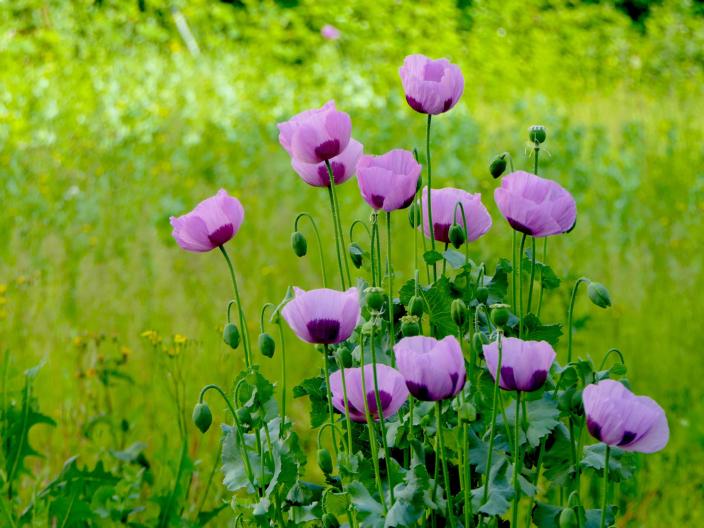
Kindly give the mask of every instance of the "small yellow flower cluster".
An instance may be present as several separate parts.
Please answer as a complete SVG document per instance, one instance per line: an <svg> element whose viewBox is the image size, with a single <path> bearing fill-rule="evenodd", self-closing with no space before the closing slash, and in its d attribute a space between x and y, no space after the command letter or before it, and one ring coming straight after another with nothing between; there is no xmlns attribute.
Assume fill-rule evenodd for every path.
<svg viewBox="0 0 704 528"><path fill-rule="evenodd" d="M139 335L148 340L151 344L155 346L161 343L162 339L160 335L156 331L152 330L146 330Z"/></svg>

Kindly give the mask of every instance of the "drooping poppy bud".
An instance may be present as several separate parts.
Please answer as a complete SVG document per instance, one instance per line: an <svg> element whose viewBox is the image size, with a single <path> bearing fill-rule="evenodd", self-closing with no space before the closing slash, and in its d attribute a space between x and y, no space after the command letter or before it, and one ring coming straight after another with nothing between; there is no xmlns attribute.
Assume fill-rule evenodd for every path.
<svg viewBox="0 0 704 528"><path fill-rule="evenodd" d="M325 447L321 447L321 448L317 450L317 462L319 467L324 474L327 475L331 474L333 470L332 458L329 451Z"/></svg>
<svg viewBox="0 0 704 528"><path fill-rule="evenodd" d="M266 333L261 333L258 338L259 347L261 354L268 358L273 357L275 350L275 342L273 338L270 334Z"/></svg>
<svg viewBox="0 0 704 528"><path fill-rule="evenodd" d="M605 286L603 284L596 282L590 282L587 288L588 297L589 297L593 304L601 308L607 308L611 306L611 301L609 293Z"/></svg>
<svg viewBox="0 0 704 528"><path fill-rule="evenodd" d="M462 226L458 224L453 224L450 228L448 233L449 239L454 248L458 249L465 243L466 239L465 232Z"/></svg>
<svg viewBox="0 0 704 528"><path fill-rule="evenodd" d="M559 519L559 528L578 528L578 523L577 515L572 508L564 508L560 514Z"/></svg>
<svg viewBox="0 0 704 528"><path fill-rule="evenodd" d="M409 224L414 228L420 225L421 221L421 207L416 201L409 206L408 213Z"/></svg>
<svg viewBox="0 0 704 528"><path fill-rule="evenodd" d="M454 322L458 327L462 328L466 324L468 316L468 309L464 301L458 298L453 300L451 304L451 316Z"/></svg>
<svg viewBox="0 0 704 528"><path fill-rule="evenodd" d="M307 241L304 235L298 231L294 231L291 236L291 245L295 255L299 257L304 257L307 253Z"/></svg>
<svg viewBox="0 0 704 528"><path fill-rule="evenodd" d="M354 242L349 245L348 251L352 262L356 269L360 269L362 265L363 261L363 251L361 247L355 242Z"/></svg>
<svg viewBox="0 0 704 528"><path fill-rule="evenodd" d="M477 288L476 293L476 297L479 303L484 304L488 301L489 291L487 287L481 286Z"/></svg>
<svg viewBox="0 0 704 528"><path fill-rule="evenodd" d="M505 171L507 166L506 155L505 153L494 157L491 162L489 168L490 173L495 179L501 176Z"/></svg>
<svg viewBox="0 0 704 528"><path fill-rule="evenodd" d="M210 410L208 405L204 402L196 404L193 411L192 418L193 422L196 426L202 433L206 433L210 427L212 423L213 419L212 414Z"/></svg>
<svg viewBox="0 0 704 528"><path fill-rule="evenodd" d="M415 316L419 318L422 317L424 310L424 303L422 298L417 295L413 295L410 300L407 307L408 314Z"/></svg>
<svg viewBox="0 0 704 528"><path fill-rule="evenodd" d="M240 334L237 326L232 323L228 323L225 327L223 333L223 339L225 343L233 349L237 349L239 345L240 341Z"/></svg>

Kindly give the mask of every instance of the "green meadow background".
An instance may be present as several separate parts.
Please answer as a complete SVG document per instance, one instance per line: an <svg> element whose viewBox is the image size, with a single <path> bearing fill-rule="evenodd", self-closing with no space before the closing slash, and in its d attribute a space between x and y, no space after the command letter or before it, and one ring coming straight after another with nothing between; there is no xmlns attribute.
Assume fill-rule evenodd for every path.
<svg viewBox="0 0 704 528"><path fill-rule="evenodd" d="M433 120L433 182L481 192L495 222L491 231L471 248L472 257L493 267L500 256L510 256L511 232L494 205L488 163L494 154L509 150L518 167L531 167L526 128L545 124L549 136L541 157L541 173L567 187L578 201L578 227L569 235L550 239L548 261L564 280L560 289L547 298L546 320L564 322L571 284L582 275L607 285L614 307L600 311L581 294L576 307L575 351L599 361L611 346L623 350L634 390L658 399L668 414L672 437L666 450L643 459L638 484L628 489L619 526L704 526L704 384L702 315L704 311L704 4L692 1L635 2L532 0L376 1L256 0L0 0L0 352L4 353L3 398L19 399L26 369L44 361L33 390L40 409L58 423L32 430L31 442L45 457L31 459L31 474L22 478L20 495L24 504L56 474L69 456L78 455L80 464L110 463L110 450L144 441L155 481L143 494L149 512L149 495L170 487L180 447L175 401L183 401L189 413L202 385L213 382L228 387L243 364L242 352L229 350L220 337L231 286L221 255L181 252L170 236L169 216L184 213L222 186L241 200L246 210L244 226L229 247L236 265L253 338L258 334L258 310L265 301L280 302L288 286L320 287L317 246L308 225L309 257L296 259L288 243L295 213L308 210L321 225L329 270L336 269L326 192L306 186L290 168L290 160L278 143L276 122L333 98L352 117L353 133L369 153L423 146L425 120L406 106L397 73L405 55L417 52L459 63L467 85L458 107ZM218 432L201 435L189 424L190 454L197 465L184 515L194 517L217 452ZM319 372L319 355L289 333L288 376L292 383ZM410 277L413 259L410 229L402 212L394 217L397 228L394 262L398 277ZM354 180L339 188L344 223L369 217ZM307 400L288 401L305 446L315 446L307 421ZM318 31L327 22L342 30L340 41L325 41ZM278 380L280 361L257 356L267 374ZM229 498L217 478L205 503ZM176 24L186 22L197 46L190 49ZM118 434L100 423L124 423ZM216 423L224 416L220 404L213 404ZM565 339L558 348L558 359L565 361ZM225 526L230 518L226 511L215 522Z"/></svg>

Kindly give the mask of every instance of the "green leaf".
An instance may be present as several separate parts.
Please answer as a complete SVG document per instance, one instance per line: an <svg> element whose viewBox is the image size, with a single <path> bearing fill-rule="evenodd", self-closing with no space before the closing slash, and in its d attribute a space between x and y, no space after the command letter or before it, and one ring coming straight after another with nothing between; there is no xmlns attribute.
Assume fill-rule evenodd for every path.
<svg viewBox="0 0 704 528"><path fill-rule="evenodd" d="M328 416L326 390L325 382L323 376L317 376L303 380L299 385L293 387L293 397L296 398L307 396L310 398L311 407L310 414L311 427L316 428L320 426L328 420Z"/></svg>
<svg viewBox="0 0 704 528"><path fill-rule="evenodd" d="M636 462L637 455L612 446L609 461L609 480L617 482L631 479L637 467ZM584 447L581 466L585 468L592 468L603 475L606 444L602 443L598 443Z"/></svg>
<svg viewBox="0 0 704 528"><path fill-rule="evenodd" d="M601 524L601 517L602 509L589 509L591 510L586 510L584 519L585 523L582 525L586 528L600 528ZM608 505L606 511L606 526L611 526L615 523L616 515L618 508L612 505Z"/></svg>
<svg viewBox="0 0 704 528"><path fill-rule="evenodd" d="M347 488L351 498L352 503L358 514L358 518L361 522L361 527L380 528L384 526L384 514L382 505L373 498L365 486L359 482L353 482Z"/></svg>
<svg viewBox="0 0 704 528"><path fill-rule="evenodd" d="M498 515L502 515L510 508L510 502L513 498L514 493L509 478L509 464L506 458L502 456L492 466L487 502L482 502L484 490L483 485L476 489L472 490L472 500L475 510L490 516Z"/></svg>
<svg viewBox="0 0 704 528"><path fill-rule="evenodd" d="M259 468L260 459L256 453L242 444L236 426L222 425L223 436L222 445L222 470L224 474L223 483L228 490L234 492L245 488L249 494L255 492L249 480L243 456L247 456L251 468L254 474L254 468ZM254 444L254 439L252 435L248 435L251 437L251 448ZM247 435L245 435L245 445L247 442ZM255 484L261 484L261 482L255 482Z"/></svg>
<svg viewBox="0 0 704 528"><path fill-rule="evenodd" d="M540 528L559 528L559 516L562 510L560 507L540 502L537 501L532 511L532 520L535 525Z"/></svg>
<svg viewBox="0 0 704 528"><path fill-rule="evenodd" d="M325 496L323 505L326 512L328 512L338 516L346 515L349 509L351 503L351 499L349 493L345 492L338 493L334 492L327 492Z"/></svg>
<svg viewBox="0 0 704 528"><path fill-rule="evenodd" d="M426 264L430 266L442 260L443 260L443 255L436 251L430 250L423 253L423 258Z"/></svg>
<svg viewBox="0 0 704 528"><path fill-rule="evenodd" d="M394 487L394 494L396 501L388 513L386 519L386 526L416 526L426 509L437 510L442 510L446 507L444 497L438 496L434 501L431 494L436 482L430 477L425 466L420 464L415 466L405 474L403 481Z"/></svg>
<svg viewBox="0 0 704 528"><path fill-rule="evenodd" d="M496 267L494 275L491 278L485 277L484 282L489 291L489 296L487 301L487 305L499 303L505 299L508 289L508 275L512 270L511 264L507 259L501 258Z"/></svg>
<svg viewBox="0 0 704 528"><path fill-rule="evenodd" d="M548 435L559 423L559 411L557 407L557 403L552 397L551 393L545 392L542 398L537 400L530 400L526 401L526 405L528 428L524 433L528 441L532 447L536 447L540 444L540 440ZM515 421L515 399L506 411L507 418L512 428ZM503 421L500 416L498 421Z"/></svg>
<svg viewBox="0 0 704 528"><path fill-rule="evenodd" d="M453 249L448 249L443 252L442 256L452 267L456 269L460 268L465 265L467 261L464 254L457 251Z"/></svg>
<svg viewBox="0 0 704 528"><path fill-rule="evenodd" d="M550 290L559 288L561 281L549 265L544 264L541 262L536 260L535 265L535 276L539 281L539 282L545 290ZM523 273L529 275L531 271L531 259L528 257L524 257L523 262Z"/></svg>
<svg viewBox="0 0 704 528"><path fill-rule="evenodd" d="M526 330L525 339L538 341L543 340L549 342L552 346L557 346L560 336L563 334L562 329L562 325L558 323L546 325L542 324L535 314L529 313L524 319L524 329Z"/></svg>

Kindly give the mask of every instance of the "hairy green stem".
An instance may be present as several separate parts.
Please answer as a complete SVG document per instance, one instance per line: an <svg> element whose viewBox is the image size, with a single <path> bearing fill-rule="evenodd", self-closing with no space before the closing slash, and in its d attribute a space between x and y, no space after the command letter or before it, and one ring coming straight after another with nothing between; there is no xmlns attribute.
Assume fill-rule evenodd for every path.
<svg viewBox="0 0 704 528"><path fill-rule="evenodd" d="M336 438L334 414L332 402L332 396L329 378L328 359L328 345L325 345L323 355L323 368L325 380L327 403L330 423L332 424L332 428L331 432L333 445L337 460L339 460L339 456L337 440Z"/></svg>
<svg viewBox="0 0 704 528"><path fill-rule="evenodd" d="M240 297L235 270L231 259L223 245L220 245L219 248L225 258L230 274L239 315L240 326L242 334L243 344L245 352L245 361L247 369L251 366L252 362L248 328L246 324L246 320Z"/></svg>
<svg viewBox="0 0 704 528"><path fill-rule="evenodd" d="M524 319L523 300L523 258L525 243L527 235L524 233L521 239L519 259L520 259L519 276L519 304L518 308L520 320L519 321L519 338L523 338Z"/></svg>
<svg viewBox="0 0 704 528"><path fill-rule="evenodd" d="M454 513L452 494L450 487L450 481L444 444L442 420L441 419L441 401L436 401L436 433L438 436L439 452L442 463L445 490L447 501L447 514L449 523L452 528L455 526Z"/></svg>
<svg viewBox="0 0 704 528"><path fill-rule="evenodd" d="M487 458L485 469L485 480L482 498L482 504L486 503L488 496L490 480L490 475L496 424L496 418L498 402L499 387L502 358L502 334L500 330L497 337L498 341L498 360L493 393L492 406L492 410L490 426L490 434Z"/></svg>
<svg viewBox="0 0 704 528"><path fill-rule="evenodd" d="M393 273L391 261L392 242L391 219L391 213L387 212L386 217L387 237L386 235L387 248L386 263L387 267L389 308L388 313L390 342L391 348L391 366L396 367L395 356L393 349L395 342L394 316L393 289Z"/></svg>
<svg viewBox="0 0 704 528"><path fill-rule="evenodd" d="M606 445L604 464L603 494L602 499L602 509L600 523L600 528L605 528L606 524L606 512L608 500L608 474L610 454L610 446Z"/></svg>
<svg viewBox="0 0 704 528"><path fill-rule="evenodd" d="M309 213L304 212L298 214L295 219L294 224L294 231L298 231L298 223L300 218L304 217L308 218L313 228L318 246L318 251L322 273L323 285L326 289L328 287L327 278L323 248L320 234L318 229L316 223L313 218Z"/></svg>
<svg viewBox="0 0 704 528"><path fill-rule="evenodd" d="M328 172L330 183L329 189L333 208L333 218L336 230L336 238L342 261L343 261L347 279L347 284L351 286L351 277L347 255L344 244L344 234L342 228L340 209L336 191L336 185L331 165L328 159L325 162ZM340 266L341 276L343 273L343 267Z"/></svg>
<svg viewBox="0 0 704 528"><path fill-rule="evenodd" d="M514 443L514 463L513 480L514 500L512 516L512 522L511 526L516 527L518 526L518 513L520 501L520 491L518 478L521 468L520 430L521 427L520 418L522 392L517 390L515 418Z"/></svg>
<svg viewBox="0 0 704 528"><path fill-rule="evenodd" d="M431 198L432 190L432 172L431 163L430 140L431 121L432 115L428 113L427 117L426 136L426 153L427 175L427 199L428 221L428 226L431 242L431 250L435 252L435 240L432 216L432 202ZM437 281L437 275L436 262L432 264L433 271L433 280Z"/></svg>

